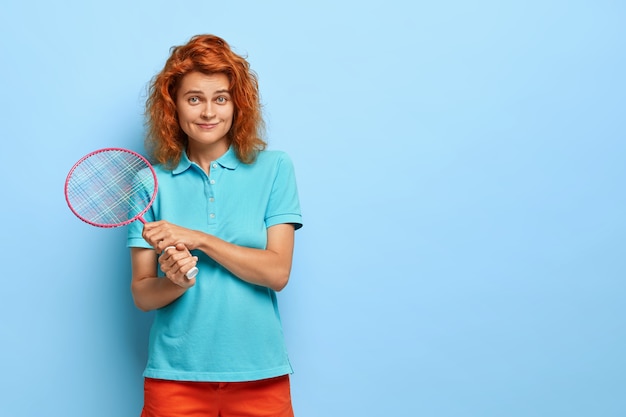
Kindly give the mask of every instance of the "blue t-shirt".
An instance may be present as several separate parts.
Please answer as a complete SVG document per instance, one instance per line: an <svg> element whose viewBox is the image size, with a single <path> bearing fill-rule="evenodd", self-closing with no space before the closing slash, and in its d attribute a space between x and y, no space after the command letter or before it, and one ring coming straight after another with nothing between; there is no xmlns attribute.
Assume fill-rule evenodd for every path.
<svg viewBox="0 0 626 417"><path fill-rule="evenodd" d="M148 362L144 373L145 377L175 380L229 382L258 380L292 373L286 350L275 292L269 288L251 284L236 277L202 252L194 250L193 254L199 257L196 284L171 304L156 311L150 334ZM222 157L211 163L210 176L188 158L184 152L178 166L172 172L161 166L155 166L158 180L158 193L153 205L144 216L145 221L165 220L184 227L205 232L237 245L264 249L267 242L267 228L276 224L291 223L297 229L302 226L300 207L292 162L285 153L277 151L261 151L253 164L241 164L231 147ZM151 248L141 236L143 224L134 221L128 228L128 247Z"/></svg>

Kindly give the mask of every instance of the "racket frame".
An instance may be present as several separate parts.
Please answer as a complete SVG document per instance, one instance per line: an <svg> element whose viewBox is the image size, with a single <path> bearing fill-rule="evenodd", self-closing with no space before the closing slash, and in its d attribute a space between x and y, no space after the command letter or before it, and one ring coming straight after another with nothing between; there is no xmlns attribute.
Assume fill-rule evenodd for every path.
<svg viewBox="0 0 626 417"><path fill-rule="evenodd" d="M66 178L64 189L65 198L69 208L80 220L90 225L102 228L114 228L124 226L129 224L136 220L138 220L145 224L146 222L143 218L143 216L153 204L157 194L158 188L158 183L156 173L151 163L146 158L139 154L128 149L116 147L109 147L96 150L89 153L84 156L78 161L74 165L69 172ZM73 208L68 195L68 188L74 172L78 166L91 157L104 152L113 152L125 152L141 160L149 170L154 180L154 189L150 201L142 211L133 217L124 221L114 224L104 223L97 223L85 218L81 215Z"/></svg>

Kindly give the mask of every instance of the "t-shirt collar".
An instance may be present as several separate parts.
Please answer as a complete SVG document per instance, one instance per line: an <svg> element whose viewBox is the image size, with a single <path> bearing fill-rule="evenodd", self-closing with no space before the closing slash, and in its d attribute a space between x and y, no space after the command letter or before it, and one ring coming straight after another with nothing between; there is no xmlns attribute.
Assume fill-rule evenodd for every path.
<svg viewBox="0 0 626 417"><path fill-rule="evenodd" d="M225 153L219 158L215 162L219 164L224 168L233 170L237 168L240 162L236 155L234 148L230 146L226 153ZM181 158L178 165L172 172L174 175L179 174L185 171L191 167L192 163L189 159L186 150L182 152Z"/></svg>
<svg viewBox="0 0 626 417"><path fill-rule="evenodd" d="M234 148L230 146L226 153L219 158L216 162L225 168L233 170L239 166L240 162L236 155Z"/></svg>

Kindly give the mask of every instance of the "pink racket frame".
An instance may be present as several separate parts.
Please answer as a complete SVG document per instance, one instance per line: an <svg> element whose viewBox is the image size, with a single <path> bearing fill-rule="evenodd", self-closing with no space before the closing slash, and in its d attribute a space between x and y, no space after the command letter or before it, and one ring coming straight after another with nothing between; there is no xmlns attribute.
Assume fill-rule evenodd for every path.
<svg viewBox="0 0 626 417"><path fill-rule="evenodd" d="M93 226L104 228L114 228L124 226L129 224L136 220L138 220L145 224L146 222L143 218L143 216L152 205L156 197L158 189L158 183L156 173L150 162L143 156L133 151L123 148L110 147L96 150L84 156L77 162L74 165L69 172L65 181L64 192L65 198L69 208L79 219ZM75 169L85 160L94 155L109 151L126 152L142 160L150 170L151 173L154 179L154 191L149 202L143 211L142 211L132 218L120 223L114 224L104 224L96 223L84 218L73 209L68 197L68 184Z"/></svg>

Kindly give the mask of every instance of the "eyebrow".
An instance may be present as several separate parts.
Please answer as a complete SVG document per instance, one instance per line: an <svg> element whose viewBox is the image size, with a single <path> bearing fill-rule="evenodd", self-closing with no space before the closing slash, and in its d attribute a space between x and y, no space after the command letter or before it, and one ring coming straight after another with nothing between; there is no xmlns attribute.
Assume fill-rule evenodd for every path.
<svg viewBox="0 0 626 417"><path fill-rule="evenodd" d="M195 90L191 89L193 90L189 90L183 93L183 95L194 94L204 94L204 92L200 90ZM227 89L219 89L221 90L217 90L212 94L223 94L225 93L230 94L230 91Z"/></svg>

